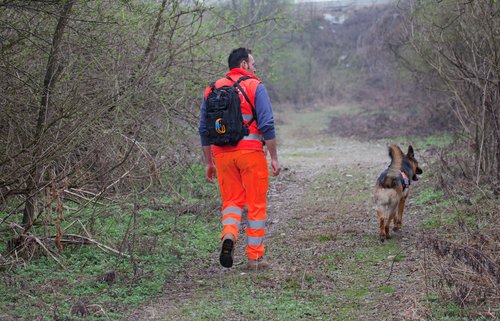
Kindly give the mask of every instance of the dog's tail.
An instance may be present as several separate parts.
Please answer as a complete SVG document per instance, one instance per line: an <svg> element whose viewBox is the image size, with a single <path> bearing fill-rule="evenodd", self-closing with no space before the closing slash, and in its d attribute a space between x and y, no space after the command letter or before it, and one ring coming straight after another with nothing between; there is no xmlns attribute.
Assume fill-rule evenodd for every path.
<svg viewBox="0 0 500 321"><path fill-rule="evenodd" d="M403 153L400 148L396 145L390 145L388 149L389 149L389 155L391 159L391 163L388 170L387 174L384 180L382 185L386 188L390 188L394 186L394 180L399 178L403 159Z"/></svg>

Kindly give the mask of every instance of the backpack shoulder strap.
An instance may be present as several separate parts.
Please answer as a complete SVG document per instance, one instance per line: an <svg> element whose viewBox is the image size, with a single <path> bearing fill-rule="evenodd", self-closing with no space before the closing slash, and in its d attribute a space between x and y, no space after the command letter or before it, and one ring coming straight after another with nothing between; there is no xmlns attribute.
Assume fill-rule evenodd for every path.
<svg viewBox="0 0 500 321"><path fill-rule="evenodd" d="M258 123L257 118L256 110L252 103L239 83L245 80L253 78L249 76L241 76L234 84L234 86L238 88L244 97L251 107L252 113L252 119L248 122L248 126L252 125L251 124L254 120ZM227 76L227 78L232 80L231 78Z"/></svg>

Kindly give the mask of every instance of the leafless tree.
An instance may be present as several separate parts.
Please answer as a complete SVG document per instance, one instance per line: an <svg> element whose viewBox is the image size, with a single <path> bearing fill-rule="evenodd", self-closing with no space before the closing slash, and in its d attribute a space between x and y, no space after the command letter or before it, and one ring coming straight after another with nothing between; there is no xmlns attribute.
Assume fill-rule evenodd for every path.
<svg viewBox="0 0 500 321"><path fill-rule="evenodd" d="M254 39L241 32L250 26L274 22L274 17L261 16L238 25L230 24L216 7L210 7L203 1L180 0L144 1L37 1L14 0L0 2L0 79L0 102L2 110L0 114L0 209L8 209L0 220L1 225L20 209L24 208L23 224L26 232L51 203L60 198L79 196L92 202L106 196L139 193L156 188L173 194L161 177L181 175L197 156L195 132L202 88L225 68L220 59L236 41L231 35L238 33L245 39Z"/></svg>
<svg viewBox="0 0 500 321"><path fill-rule="evenodd" d="M496 196L500 193L500 43L500 2L485 0L461 1L445 1L437 2L427 1L408 1L404 3L408 12L406 25L412 46L426 65L431 67L442 80L444 88L450 95L449 108L459 121L469 141L469 145L474 155L474 162L469 169L470 175L478 185L482 179L492 181Z"/></svg>

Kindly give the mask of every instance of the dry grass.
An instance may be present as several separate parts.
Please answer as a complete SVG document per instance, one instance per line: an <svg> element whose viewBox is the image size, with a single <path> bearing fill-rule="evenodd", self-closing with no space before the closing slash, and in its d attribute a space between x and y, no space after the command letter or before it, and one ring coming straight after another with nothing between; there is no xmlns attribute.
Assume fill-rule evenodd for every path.
<svg viewBox="0 0 500 321"><path fill-rule="evenodd" d="M498 253L498 240L494 242L481 243L469 237L464 243L463 234L450 235L458 241L450 241L441 236L433 235L427 238L424 243L425 248L431 250L434 255L429 259L427 269L436 273L437 281L434 285L446 297L450 298L458 305L463 308L470 304L487 307L499 303L500 295L500 261ZM498 234L499 230L486 232ZM491 234L485 238L492 240ZM480 310L476 310L479 314L483 314Z"/></svg>
<svg viewBox="0 0 500 321"><path fill-rule="evenodd" d="M430 285L435 292L439 293L440 297L451 302L460 308L460 316L474 319L479 318L499 318L500 304L500 221L498 209L500 205L500 199L493 194L494 188L491 179L484 172L479 184L474 182L475 177L470 171L469 156L463 153L459 153L456 146L450 146L446 152L436 164L436 187L444 192L444 196L441 200L447 202L441 207L428 208L430 212L439 217L439 222L424 238L422 245L426 253L425 271Z"/></svg>

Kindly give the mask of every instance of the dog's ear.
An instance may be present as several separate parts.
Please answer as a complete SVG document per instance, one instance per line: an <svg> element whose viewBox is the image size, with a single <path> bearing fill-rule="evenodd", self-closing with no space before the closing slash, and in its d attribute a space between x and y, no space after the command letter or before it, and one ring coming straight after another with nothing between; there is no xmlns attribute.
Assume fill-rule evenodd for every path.
<svg viewBox="0 0 500 321"><path fill-rule="evenodd" d="M412 159L414 158L414 151L412 145L409 145L408 149L407 156Z"/></svg>

